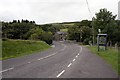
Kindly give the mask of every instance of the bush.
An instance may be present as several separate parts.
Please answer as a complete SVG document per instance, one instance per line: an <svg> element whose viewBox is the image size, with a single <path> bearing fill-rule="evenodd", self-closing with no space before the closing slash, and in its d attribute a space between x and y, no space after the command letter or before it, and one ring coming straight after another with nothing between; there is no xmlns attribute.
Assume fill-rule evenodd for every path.
<svg viewBox="0 0 120 80"><path fill-rule="evenodd" d="M51 44L53 43L53 39L52 34L51 32L45 32L47 33L43 33L41 36L41 40L45 41L46 43L50 45Z"/></svg>
<svg viewBox="0 0 120 80"><path fill-rule="evenodd" d="M89 40L91 39L87 38L85 39L84 39L83 43L84 45L88 45L89 44Z"/></svg>

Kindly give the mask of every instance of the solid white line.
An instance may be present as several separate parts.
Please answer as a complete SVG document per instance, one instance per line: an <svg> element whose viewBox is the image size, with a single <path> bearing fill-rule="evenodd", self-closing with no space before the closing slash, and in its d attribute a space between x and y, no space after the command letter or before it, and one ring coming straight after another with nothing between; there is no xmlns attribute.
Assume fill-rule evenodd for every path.
<svg viewBox="0 0 120 80"><path fill-rule="evenodd" d="M74 62L76 59L73 59Z"/></svg>
<svg viewBox="0 0 120 80"><path fill-rule="evenodd" d="M69 67L73 64L71 62L67 67Z"/></svg>
<svg viewBox="0 0 120 80"><path fill-rule="evenodd" d="M1 73L14 69L14 67L1 71L0 72Z"/></svg>
<svg viewBox="0 0 120 80"><path fill-rule="evenodd" d="M57 75L57 78L61 76L65 71L64 69L62 72Z"/></svg>

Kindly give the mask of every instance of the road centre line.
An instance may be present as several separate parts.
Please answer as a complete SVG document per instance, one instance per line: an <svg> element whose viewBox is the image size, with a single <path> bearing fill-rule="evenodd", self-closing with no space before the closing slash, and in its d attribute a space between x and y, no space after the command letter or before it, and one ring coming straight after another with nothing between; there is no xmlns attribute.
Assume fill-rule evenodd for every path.
<svg viewBox="0 0 120 80"><path fill-rule="evenodd" d="M58 52L54 53L50 55L46 56L42 58L37 59L40 60L41 60L52 56L56 54L58 54L56 53Z"/></svg>
<svg viewBox="0 0 120 80"><path fill-rule="evenodd" d="M71 62L67 67L69 67L73 64Z"/></svg>
<svg viewBox="0 0 120 80"><path fill-rule="evenodd" d="M0 73L1 73L14 69L14 67L6 69L2 71L0 71Z"/></svg>
<svg viewBox="0 0 120 80"><path fill-rule="evenodd" d="M27 62L30 63L32 62Z"/></svg>
<svg viewBox="0 0 120 80"><path fill-rule="evenodd" d="M57 75L57 78L61 76L65 71L64 69L62 72ZM76 56L76 58L77 58L82 51L82 46L79 52ZM72 64L71 62L67 67L69 68ZM73 59L73 63L74 62L76 59Z"/></svg>
<svg viewBox="0 0 120 80"><path fill-rule="evenodd" d="M57 75L57 78L61 76L65 71L64 69L62 72Z"/></svg>
<svg viewBox="0 0 120 80"><path fill-rule="evenodd" d="M76 58L78 57L77 55Z"/></svg>
<svg viewBox="0 0 120 80"><path fill-rule="evenodd" d="M42 58L37 59L37 60L41 60L52 56L58 53L59 52L56 52L52 54L44 57ZM65 50L66 46L67 45L61 44L65 47L59 51L61 51Z"/></svg>
<svg viewBox="0 0 120 80"><path fill-rule="evenodd" d="M73 59L73 63L75 60L77 59Z"/></svg>

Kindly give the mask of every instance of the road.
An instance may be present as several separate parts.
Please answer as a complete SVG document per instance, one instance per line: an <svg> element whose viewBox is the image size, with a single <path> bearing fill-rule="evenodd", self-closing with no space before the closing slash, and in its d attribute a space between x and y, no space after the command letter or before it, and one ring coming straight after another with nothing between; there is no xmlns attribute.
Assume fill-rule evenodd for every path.
<svg viewBox="0 0 120 80"><path fill-rule="evenodd" d="M44 51L40 53L28 55L23 57L15 58L7 60L2 61L2 71L0 71L1 74L2 72L2 77L5 78L116 78L118 77L117 73L113 70L111 66L105 62L105 61L95 54L92 54L85 46L81 46L75 43L63 42L54 42L55 46L55 47L50 49L46 51Z"/></svg>

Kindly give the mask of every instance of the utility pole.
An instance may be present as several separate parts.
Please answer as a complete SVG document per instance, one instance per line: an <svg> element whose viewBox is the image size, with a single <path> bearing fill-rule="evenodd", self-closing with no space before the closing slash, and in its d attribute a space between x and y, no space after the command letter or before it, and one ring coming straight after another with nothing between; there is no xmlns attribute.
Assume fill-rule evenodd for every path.
<svg viewBox="0 0 120 80"><path fill-rule="evenodd" d="M93 34L93 45L95 45L95 35L94 26L94 22L95 18L93 16L92 20L92 24Z"/></svg>

